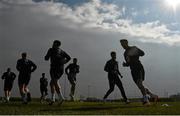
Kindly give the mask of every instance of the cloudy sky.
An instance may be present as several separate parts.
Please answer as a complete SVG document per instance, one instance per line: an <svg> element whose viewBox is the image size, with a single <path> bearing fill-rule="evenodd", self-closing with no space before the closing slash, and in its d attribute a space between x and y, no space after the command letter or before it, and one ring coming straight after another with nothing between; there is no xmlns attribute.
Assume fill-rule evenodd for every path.
<svg viewBox="0 0 180 116"><path fill-rule="evenodd" d="M141 96L140 92L135 85L132 80L129 68L122 67L122 62L124 61L123 54L124 51L118 41L123 38L128 38L130 45L135 45L144 50L146 55L140 59L143 63L146 71L146 76L145 85L160 96L165 96L179 92L180 92L180 61L179 63L180 53L179 51L180 47L180 0L138 0L134 1L130 0L0 0L0 53L0 71L1 75L10 66L14 72L18 73L15 68L16 62L20 57L20 54L25 51L28 53L28 58L35 62L38 66L38 69L32 75L32 79L30 83L30 88L34 97L40 96L39 91L39 79L42 72L46 72L48 80L50 80L49 73L49 62L44 61L44 57L49 47L51 47L53 40L60 40L62 43L62 48L72 57L77 57L79 60L80 69L81 73L77 77L77 98L81 95L88 97L88 85L89 87L89 96L94 96L100 98L102 98L109 86L108 84L107 75L103 70L106 61L110 59L109 53L112 51L116 51L118 56L117 58L120 67L120 71L124 77L122 81L128 97L137 97ZM68 97L70 83L67 80L67 76L64 74L60 81L64 94ZM14 96L18 96L17 78L12 93ZM109 98L117 98L121 97L117 88L116 88L114 93ZM2 90L2 82L1 80L0 89Z"/></svg>

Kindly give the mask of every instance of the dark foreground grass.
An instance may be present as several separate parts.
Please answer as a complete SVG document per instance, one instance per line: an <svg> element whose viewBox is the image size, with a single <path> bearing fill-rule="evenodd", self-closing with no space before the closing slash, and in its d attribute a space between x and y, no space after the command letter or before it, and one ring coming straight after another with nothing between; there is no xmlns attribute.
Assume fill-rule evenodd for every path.
<svg viewBox="0 0 180 116"><path fill-rule="evenodd" d="M51 106L50 106L46 103L42 104L37 101L34 101L30 103L27 105L21 104L21 102L19 101L12 101L14 102L6 103L0 103L0 115L17 115L15 114L22 115L26 114L29 115L47 115L45 114L52 115L59 115L64 114L62 115L73 114L87 115L96 114L102 115L107 114L107 115L110 114L112 115L119 114L119 115L124 114L128 115L129 114L134 115L132 114L141 115L146 114L146 115L150 114L154 115L156 114L160 115L167 114L180 114L180 102L160 102L156 105L152 105L147 107L143 106L140 102L137 102L129 104L125 104L121 102L105 102L107 103L99 102L64 102L62 105L54 104ZM168 107L164 106L162 106L162 104L166 104L170 105Z"/></svg>

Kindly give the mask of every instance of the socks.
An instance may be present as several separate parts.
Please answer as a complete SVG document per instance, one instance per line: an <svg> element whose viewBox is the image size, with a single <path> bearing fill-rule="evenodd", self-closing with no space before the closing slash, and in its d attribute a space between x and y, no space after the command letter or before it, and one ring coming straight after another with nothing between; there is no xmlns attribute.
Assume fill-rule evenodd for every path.
<svg viewBox="0 0 180 116"><path fill-rule="evenodd" d="M9 101L10 97L8 96L7 95L6 100Z"/></svg>
<svg viewBox="0 0 180 116"><path fill-rule="evenodd" d="M60 92L59 94L58 92L58 96L59 100L63 99L64 101L64 98L61 91Z"/></svg>
<svg viewBox="0 0 180 116"><path fill-rule="evenodd" d="M55 101L55 93L52 93L51 101L52 100L54 103Z"/></svg>
<svg viewBox="0 0 180 116"><path fill-rule="evenodd" d="M23 93L21 95L23 102L24 102L28 101L26 99L26 95L27 94Z"/></svg>
<svg viewBox="0 0 180 116"><path fill-rule="evenodd" d="M7 101L9 101L10 97L9 95L7 98Z"/></svg>
<svg viewBox="0 0 180 116"><path fill-rule="evenodd" d="M147 95L143 96L143 102L149 102L149 97L150 96Z"/></svg>

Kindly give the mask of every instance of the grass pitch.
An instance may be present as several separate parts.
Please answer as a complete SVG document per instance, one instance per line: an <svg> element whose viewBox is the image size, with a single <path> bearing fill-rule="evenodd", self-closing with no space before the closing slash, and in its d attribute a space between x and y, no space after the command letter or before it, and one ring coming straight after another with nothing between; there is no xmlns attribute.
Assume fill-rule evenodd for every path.
<svg viewBox="0 0 180 116"><path fill-rule="evenodd" d="M21 103L20 101L14 101L7 103L0 103L0 115L25 115L23 114L30 115L69 115L67 114L74 115L76 114L81 115L95 115L93 114L100 115L117 115L115 114L122 115L147 115L151 114L152 115L156 115L156 114L160 115L175 114L173 115L179 114L180 116L180 102L160 102L155 105L148 106L143 106L142 103L138 102L130 103L131 104L126 104L122 102L105 102L107 103L99 102L65 102L61 105L58 105L57 103L50 106L46 103L41 104L38 100L33 100L32 102L26 105ZM164 104L168 104L168 106L161 106Z"/></svg>

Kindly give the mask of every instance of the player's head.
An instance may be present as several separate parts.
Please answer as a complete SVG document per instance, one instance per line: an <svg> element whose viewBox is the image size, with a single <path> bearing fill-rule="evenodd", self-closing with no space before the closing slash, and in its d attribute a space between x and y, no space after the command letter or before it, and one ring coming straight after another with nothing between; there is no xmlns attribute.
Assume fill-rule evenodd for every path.
<svg viewBox="0 0 180 116"><path fill-rule="evenodd" d="M124 39L122 39L120 40L121 46L125 49L127 49L129 47L128 44L128 40Z"/></svg>
<svg viewBox="0 0 180 116"><path fill-rule="evenodd" d="M61 44L62 43L58 40L55 40L53 43L53 48L59 48Z"/></svg>
<svg viewBox="0 0 180 116"><path fill-rule="evenodd" d="M42 73L42 77L45 77L45 73Z"/></svg>
<svg viewBox="0 0 180 116"><path fill-rule="evenodd" d="M27 53L25 52L21 54L22 58L22 59L26 59L27 55Z"/></svg>
<svg viewBox="0 0 180 116"><path fill-rule="evenodd" d="M114 51L112 51L111 54L110 54L112 59L116 59L116 52Z"/></svg>
<svg viewBox="0 0 180 116"><path fill-rule="evenodd" d="M11 68L7 68L7 72L10 72L11 70Z"/></svg>
<svg viewBox="0 0 180 116"><path fill-rule="evenodd" d="M77 63L77 58L73 58L73 63L77 64L75 63Z"/></svg>

